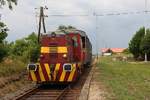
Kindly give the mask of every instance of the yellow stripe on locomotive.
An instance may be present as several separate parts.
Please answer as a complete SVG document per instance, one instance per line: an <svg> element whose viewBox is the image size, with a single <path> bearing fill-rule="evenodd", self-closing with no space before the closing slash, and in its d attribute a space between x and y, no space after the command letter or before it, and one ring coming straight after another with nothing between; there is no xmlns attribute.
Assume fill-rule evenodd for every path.
<svg viewBox="0 0 150 100"><path fill-rule="evenodd" d="M74 64L69 63L63 64L57 63L55 66L55 68L53 72L51 72L51 69L48 63L45 63L44 66L46 71L44 72L42 69L40 64L34 64L34 68L30 68L33 67L33 64L29 64L28 67L29 74L31 75L31 80L37 82L44 82L48 81L46 82L54 81L65 82L66 73L69 72L69 75L67 79L66 78L66 82L72 82L73 80L73 78L75 74L75 72L77 68L76 69L77 64L73 63ZM47 74L48 78L49 76L49 80L46 80L45 75L44 77L44 73ZM56 77L61 73L60 78L57 80ZM63 67L62 72L59 71L61 70L61 68L59 67ZM60 72L59 74L58 72L59 72Z"/></svg>
<svg viewBox="0 0 150 100"><path fill-rule="evenodd" d="M41 47L41 53L67 53L68 52L67 47Z"/></svg>

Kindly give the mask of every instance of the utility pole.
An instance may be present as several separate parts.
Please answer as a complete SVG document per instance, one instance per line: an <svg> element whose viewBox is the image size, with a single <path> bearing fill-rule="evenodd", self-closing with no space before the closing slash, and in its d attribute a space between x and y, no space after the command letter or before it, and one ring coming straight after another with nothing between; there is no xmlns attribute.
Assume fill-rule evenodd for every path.
<svg viewBox="0 0 150 100"><path fill-rule="evenodd" d="M146 20L146 14L147 14L147 0L145 0L145 20ZM145 52L145 62L147 62L147 53ZM147 33L146 31L146 25L145 25L145 37ZM145 21L146 22L146 21Z"/></svg>
<svg viewBox="0 0 150 100"><path fill-rule="evenodd" d="M0 19L1 21L2 14L0 12Z"/></svg>
<svg viewBox="0 0 150 100"><path fill-rule="evenodd" d="M44 13L44 9L48 9L46 6L44 7L41 6L40 9L39 21L38 26L38 42L40 42L41 32L41 27L43 27L43 30L45 34L46 32L45 21L45 17L47 17ZM37 9L36 7L35 9Z"/></svg>
<svg viewBox="0 0 150 100"><path fill-rule="evenodd" d="M98 40L97 36L98 34L98 16L95 11L93 14L94 17L95 15L95 22L96 28L95 26L96 30L95 36L96 38L96 46L95 44L96 48L96 58L98 59L99 54L98 56L98 48L99 50L98 46L98 42L97 44Z"/></svg>

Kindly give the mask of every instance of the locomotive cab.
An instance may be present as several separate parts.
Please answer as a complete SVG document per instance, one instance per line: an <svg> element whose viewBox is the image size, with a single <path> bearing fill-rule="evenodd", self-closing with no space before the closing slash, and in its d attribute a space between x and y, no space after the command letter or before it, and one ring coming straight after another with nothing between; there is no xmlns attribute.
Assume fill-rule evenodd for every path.
<svg viewBox="0 0 150 100"><path fill-rule="evenodd" d="M91 59L91 46L90 42L85 34L85 32L78 31L76 32L67 32L69 33L61 32L53 32L50 34L46 34L41 36L41 40L40 42L41 46L40 53L39 62L35 64L29 64L27 68L29 72L29 79L38 83L56 83L54 84L61 83L66 83L75 82L81 74L81 70L85 69L83 67L84 64L90 63Z"/></svg>
<svg viewBox="0 0 150 100"><path fill-rule="evenodd" d="M62 33L64 34L57 34L53 32L51 34L47 34L42 36L41 41L41 47L40 54L39 63L35 64L30 64L28 65L28 69L30 72L30 79L34 81L41 82L49 82L51 83L56 82L60 83L65 82L72 82L76 80L77 74L77 65L75 61L74 63L74 54L73 45L75 45L77 44L76 41L73 41L72 38L69 37L69 35ZM34 69L36 70L31 70Z"/></svg>

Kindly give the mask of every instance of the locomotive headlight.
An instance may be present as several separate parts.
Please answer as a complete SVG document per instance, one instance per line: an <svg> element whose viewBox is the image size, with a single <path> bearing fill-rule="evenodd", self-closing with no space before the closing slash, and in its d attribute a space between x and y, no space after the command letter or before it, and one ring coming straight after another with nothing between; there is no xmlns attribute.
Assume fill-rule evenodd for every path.
<svg viewBox="0 0 150 100"><path fill-rule="evenodd" d="M63 70L67 72L71 72L72 70L72 64L68 63L67 63L63 65Z"/></svg>
<svg viewBox="0 0 150 100"><path fill-rule="evenodd" d="M36 71L39 65L35 64L28 64L27 69L28 70L32 71Z"/></svg>
<svg viewBox="0 0 150 100"><path fill-rule="evenodd" d="M40 58L44 58L44 54L43 56L41 53Z"/></svg>
<svg viewBox="0 0 150 100"><path fill-rule="evenodd" d="M63 54L63 57L66 58L67 56L67 54Z"/></svg>

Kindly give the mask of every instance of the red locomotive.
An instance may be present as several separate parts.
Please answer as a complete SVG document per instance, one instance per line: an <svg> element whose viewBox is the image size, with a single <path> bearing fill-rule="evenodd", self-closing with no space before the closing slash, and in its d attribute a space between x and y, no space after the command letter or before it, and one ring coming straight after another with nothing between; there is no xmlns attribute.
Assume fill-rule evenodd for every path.
<svg viewBox="0 0 150 100"><path fill-rule="evenodd" d="M90 41L85 32L80 30L74 30L72 31L66 32L60 31L52 32L49 34L43 35L42 34L40 44L41 42L41 48L39 62L35 64L30 64L28 65L29 75L29 79L38 83L42 83L46 82L51 83L68 83L76 81L79 76L80 78L81 73L83 69L91 64L92 56L92 46Z"/></svg>

